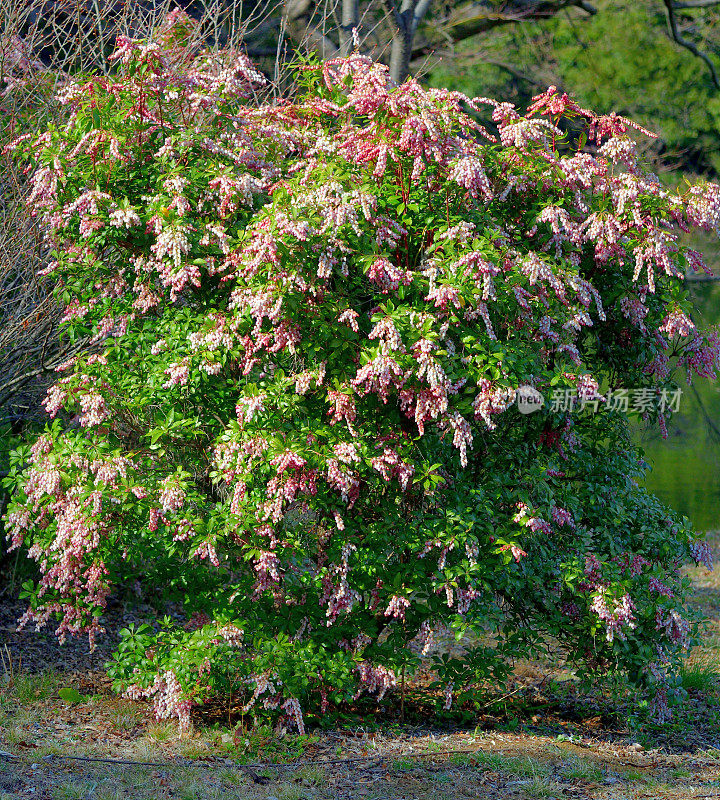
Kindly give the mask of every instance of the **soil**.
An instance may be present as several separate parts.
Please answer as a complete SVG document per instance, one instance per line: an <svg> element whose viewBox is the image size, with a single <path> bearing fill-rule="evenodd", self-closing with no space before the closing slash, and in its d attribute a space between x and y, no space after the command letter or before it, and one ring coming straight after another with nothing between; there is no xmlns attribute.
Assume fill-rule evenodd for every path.
<svg viewBox="0 0 720 800"><path fill-rule="evenodd" d="M181 736L175 723L153 721L150 706L113 696L102 666L114 649L122 626L154 618L150 606L112 606L103 622L107 630L93 653L82 636L59 646L51 631L16 630L16 621L25 609L21 601L0 596L0 800L85 800L114 800L256 798L263 800L409 800L573 798L600 800L720 798L720 575L700 568L691 568L696 604L708 621L703 646L690 655L686 675L689 698L665 727L652 726L637 706L637 698L625 687L607 684L582 693L569 673L544 663L518 663L510 686L466 720L432 717L409 689L402 715L397 694L376 712L360 706L336 717L332 731L317 725L327 720L308 720L308 736L279 736L266 728L250 728L238 707L220 699L195 713L193 732ZM120 759L126 763L74 760L80 758ZM711 538L716 555L720 555L720 533ZM462 647L449 638L445 648Z"/></svg>

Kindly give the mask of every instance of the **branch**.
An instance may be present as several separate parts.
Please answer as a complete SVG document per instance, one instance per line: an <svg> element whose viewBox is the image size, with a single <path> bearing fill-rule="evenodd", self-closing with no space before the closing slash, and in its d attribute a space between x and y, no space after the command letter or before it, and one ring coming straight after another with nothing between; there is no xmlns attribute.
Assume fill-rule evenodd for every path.
<svg viewBox="0 0 720 800"><path fill-rule="evenodd" d="M673 2L672 5L673 9L679 10L686 9L705 8L720 5L720 0L687 0L684 2Z"/></svg>
<svg viewBox="0 0 720 800"><path fill-rule="evenodd" d="M458 42L500 26L535 19L543 19L551 16L564 8L576 7L593 16L598 11L586 0L510 0L499 11L489 2L472 2L461 5L444 18L428 26L425 39L413 44L412 59L428 54L448 41Z"/></svg>
<svg viewBox="0 0 720 800"><path fill-rule="evenodd" d="M403 22L396 5L394 0L384 0L384 4L388 12L392 17L395 24L399 31L402 28Z"/></svg>
<svg viewBox="0 0 720 800"><path fill-rule="evenodd" d="M675 14L675 6L672 0L663 0L665 6L669 32L671 37L679 46L683 47L705 62L710 71L713 82L716 88L720 89L720 80L714 65L712 61L707 54L703 53L694 43L682 37L678 29Z"/></svg>
<svg viewBox="0 0 720 800"><path fill-rule="evenodd" d="M51 364L41 366L35 369L29 370L6 381L0 387L0 396L8 392L8 390L20 384L20 385L39 375L52 373L59 366L65 361L85 351L91 342L88 336L73 348L62 351ZM4 396L2 402L6 402Z"/></svg>

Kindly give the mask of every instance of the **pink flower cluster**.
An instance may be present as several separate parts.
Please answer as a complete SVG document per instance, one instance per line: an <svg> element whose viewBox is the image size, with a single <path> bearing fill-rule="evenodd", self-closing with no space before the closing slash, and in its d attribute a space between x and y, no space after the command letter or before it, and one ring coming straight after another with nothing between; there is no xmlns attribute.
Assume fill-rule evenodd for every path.
<svg viewBox="0 0 720 800"><path fill-rule="evenodd" d="M360 688L358 695L364 690L370 693L377 693L377 701L382 700L388 690L396 686L397 680L394 671L383 666L379 665L375 666L367 661L362 661L356 668L359 676Z"/></svg>
<svg viewBox="0 0 720 800"><path fill-rule="evenodd" d="M671 338L677 336L684 337L689 336L695 328L694 323L681 310L676 310L667 315L657 330L664 332Z"/></svg>
<svg viewBox="0 0 720 800"><path fill-rule="evenodd" d="M157 675L154 682L148 687L144 688L137 684L130 684L123 694L130 699L136 700L153 696L153 708L157 719L162 720L176 717L179 721L181 731L188 731L191 725L190 718L190 713L193 703L184 693L174 672L170 670L161 675Z"/></svg>
<svg viewBox="0 0 720 800"><path fill-rule="evenodd" d="M633 629L637 626L634 613L635 605L627 594L618 599L614 599L609 601L604 591L600 590L595 596L590 606L590 610L595 613L605 626L607 642L612 642L616 636L622 640L626 639L625 628Z"/></svg>
<svg viewBox="0 0 720 800"><path fill-rule="evenodd" d="M656 628L663 631L670 641L683 647L687 646L689 634L691 630L691 625L689 621L685 619L675 610L670 610L665 613L659 609L656 613Z"/></svg>

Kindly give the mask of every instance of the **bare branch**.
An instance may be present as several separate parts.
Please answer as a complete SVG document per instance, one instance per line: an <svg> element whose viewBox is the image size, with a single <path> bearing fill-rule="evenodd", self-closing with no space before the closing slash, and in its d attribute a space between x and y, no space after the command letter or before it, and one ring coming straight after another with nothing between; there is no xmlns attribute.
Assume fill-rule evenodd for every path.
<svg viewBox="0 0 720 800"><path fill-rule="evenodd" d="M94 71L107 72L111 67L108 58L118 34L147 37L174 5L174 1L128 2L124 0L0 0L0 127L0 148L18 135L60 120L53 90L75 72ZM26 178L9 156L0 156L0 416L4 419L30 419L43 413L40 403L58 365L89 346L87 342L70 342L59 337L59 323L63 314L62 305L53 298L53 280L38 278L38 271L46 265L50 257L35 219L24 205ZM282 0L241 0L198 0L193 7L200 10L198 39L207 47L239 47L247 35L256 32L262 35L280 23ZM273 47L269 57L277 57L277 48Z"/></svg>
<svg viewBox="0 0 720 800"><path fill-rule="evenodd" d="M714 84L716 88L720 89L720 81L715 67L709 56L701 51L694 43L684 38L679 32L675 15L675 6L672 0L663 0L666 10L666 14L669 32L672 39L680 46L688 50L696 56L704 61L708 67Z"/></svg>
<svg viewBox="0 0 720 800"><path fill-rule="evenodd" d="M446 16L427 25L424 31L425 38L413 43L412 59L428 54L447 41L458 42L503 25L512 24L535 19L544 19L552 16L564 8L577 7L589 14L597 13L596 9L585 0L510 0L499 7L488 0L481 2L470 2L457 6Z"/></svg>
<svg viewBox="0 0 720 800"><path fill-rule="evenodd" d="M686 0L683 2L672 2L672 8L678 10L689 9L706 8L720 5L720 0Z"/></svg>

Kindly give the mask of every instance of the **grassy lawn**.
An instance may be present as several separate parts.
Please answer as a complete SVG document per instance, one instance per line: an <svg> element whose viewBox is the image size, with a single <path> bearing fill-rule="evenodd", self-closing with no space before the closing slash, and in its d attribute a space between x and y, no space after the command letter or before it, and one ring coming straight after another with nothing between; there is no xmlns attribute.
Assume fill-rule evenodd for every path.
<svg viewBox="0 0 720 800"><path fill-rule="evenodd" d="M256 798L264 800L356 800L451 800L455 798L552 798L613 800L720 797L720 576L700 568L689 569L695 588L695 601L708 622L703 646L689 655L682 676L689 700L674 709L674 721L662 728L649 724L631 689L618 681L597 686L593 692L580 693L572 676L530 663L518 664L510 697L489 707L468 724L412 717L402 725L391 710L372 718L361 714L338 717L334 727L303 736L277 736L268 728L252 729L207 708L197 715L192 733L180 737L176 724L153 721L149 705L114 697L99 673L65 673L58 669L12 674L0 669L0 800L39 798L46 800L134 800ZM66 755L158 763L153 765L68 760ZM713 538L717 554L720 536Z"/></svg>

